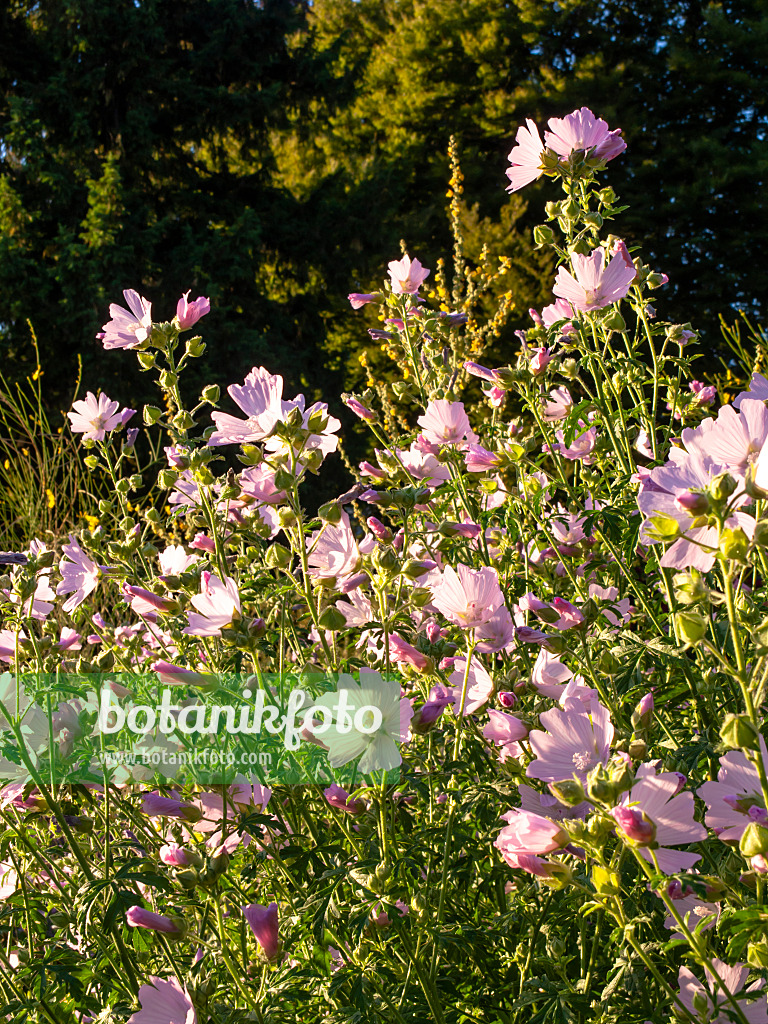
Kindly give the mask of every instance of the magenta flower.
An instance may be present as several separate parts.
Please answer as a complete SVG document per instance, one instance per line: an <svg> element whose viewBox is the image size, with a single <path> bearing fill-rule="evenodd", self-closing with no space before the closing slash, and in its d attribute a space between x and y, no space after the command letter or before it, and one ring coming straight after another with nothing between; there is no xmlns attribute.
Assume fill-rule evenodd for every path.
<svg viewBox="0 0 768 1024"><path fill-rule="evenodd" d="M549 352L546 348L539 348L533 351L535 352L530 360L529 365L531 372L534 376L539 375L551 361L551 356Z"/></svg>
<svg viewBox="0 0 768 1024"><path fill-rule="evenodd" d="M463 402L451 402L445 399L437 399L430 402L424 414L417 419L418 425L422 427L426 440L435 444L461 445L466 441L477 443L478 437L471 429Z"/></svg>
<svg viewBox="0 0 768 1024"><path fill-rule="evenodd" d="M458 572L450 566L446 567L441 578L433 587L433 604L447 619L462 628L469 629L480 625L489 620L494 612L505 603L500 587L496 570L490 567L473 570L464 565L458 565Z"/></svg>
<svg viewBox="0 0 768 1024"><path fill-rule="evenodd" d="M135 904L126 911L126 923L131 927L137 927L162 933L177 937L183 934L184 930L183 924L177 919L149 911Z"/></svg>
<svg viewBox="0 0 768 1024"><path fill-rule="evenodd" d="M364 405L357 399L347 394L343 399L345 405L362 420L370 422L376 420L376 414Z"/></svg>
<svg viewBox="0 0 768 1024"><path fill-rule="evenodd" d="M391 261L388 265L388 272L390 276L393 294L407 294L414 295L418 293L419 288L429 275L431 271L423 267L418 259L411 260L407 254L398 261Z"/></svg>
<svg viewBox="0 0 768 1024"><path fill-rule="evenodd" d="M210 312L210 300L205 297L199 297L192 302L188 302L189 290L179 300L177 304L177 311L176 315L180 330L186 330L192 327L197 321Z"/></svg>
<svg viewBox="0 0 768 1024"><path fill-rule="evenodd" d="M264 367L252 368L242 385L230 385L227 390L230 396L246 415L248 419L242 420L225 413L214 411L211 415L218 429L209 437L208 445L215 446L236 443L249 443L262 440L270 434L279 420L293 407L293 403L282 402L283 380L281 376L269 374Z"/></svg>
<svg viewBox="0 0 768 1024"><path fill-rule="evenodd" d="M533 854L546 854L562 848L568 844L570 838L560 825L534 813L515 808L507 812L501 817L508 822L494 842L494 846L500 851L505 860L513 867L519 866L509 861L508 855Z"/></svg>
<svg viewBox="0 0 768 1024"><path fill-rule="evenodd" d="M545 142L547 147L555 152L565 162L575 151L582 151L601 161L612 160L626 149L626 144L621 137L621 128L611 131L604 120L596 117L586 106L562 118L550 118L548 122L550 131L545 132Z"/></svg>
<svg viewBox="0 0 768 1024"><path fill-rule="evenodd" d="M574 252L572 259L575 277L563 266L559 267L553 291L555 295L570 302L576 309L585 312L597 310L618 301L627 295L635 274L634 267L630 270L619 254L613 256L605 267L603 248L597 247L588 257Z"/></svg>
<svg viewBox="0 0 768 1024"><path fill-rule="evenodd" d="M110 399L103 393L97 397L90 391L86 394L86 399L73 402L73 411L67 414L70 420L70 426L73 433L82 433L84 437L99 441L103 441L107 432L112 430L116 427L124 424L135 414L135 410L126 409L119 411L119 402Z"/></svg>
<svg viewBox="0 0 768 1024"><path fill-rule="evenodd" d="M256 904L247 905L242 908L244 916L249 924L265 958L270 961L277 956L280 950L280 945L278 933L278 905L273 902L267 907Z"/></svg>
<svg viewBox="0 0 768 1024"><path fill-rule="evenodd" d="M76 540L70 534L70 543L63 546L63 552L66 557L59 564L59 570L62 576L62 580L56 588L57 595L71 594L62 607L65 612L71 612L83 602L89 594L96 589L101 573L101 567L87 556Z"/></svg>
<svg viewBox="0 0 768 1024"><path fill-rule="evenodd" d="M733 1019L730 1003L709 969L705 968L706 985L702 984L688 968L684 967L679 969L679 998L696 1020L703 1020L710 1024L729 1024ZM732 996L743 991L750 970L749 966L739 963L729 966L717 958L711 960L718 979ZM739 1008L749 1024L768 1024L768 1008L765 997L748 1003L740 1001ZM746 993L754 994L761 991L766 983L761 978L746 989ZM704 1003L703 1009L698 1006L700 1002Z"/></svg>
<svg viewBox="0 0 768 1024"><path fill-rule="evenodd" d="M150 984L142 985L139 990L139 998L141 1009L129 1017L126 1024L197 1024L198 1018L186 987L182 988L175 978L162 979L156 976L149 976Z"/></svg>
<svg viewBox="0 0 768 1024"><path fill-rule="evenodd" d="M202 863L202 858L196 851L188 849L176 843L171 843L162 846L159 851L159 858L161 862L167 866L180 868L189 867L199 867Z"/></svg>
<svg viewBox="0 0 768 1024"><path fill-rule="evenodd" d="M555 782L577 777L584 783L588 772L599 764L605 765L610 755L610 748L614 733L608 710L595 700L588 709L582 703L568 703L563 710L555 709L540 714L540 722L547 731L533 730L527 739L537 758L527 766L526 776L548 782Z"/></svg>
<svg viewBox="0 0 768 1024"><path fill-rule="evenodd" d="M103 333L98 336L106 350L132 347L145 341L150 337L152 325L151 314L151 304L131 288L122 292L131 311L112 303L109 308L111 320L101 328Z"/></svg>
<svg viewBox="0 0 768 1024"><path fill-rule="evenodd" d="M691 792L680 792L680 779L677 773L664 773L656 775L652 767L643 765L638 769L636 780L629 793L624 794L618 807L612 812L622 830L635 842L653 843L653 852L645 845L639 849L640 855L652 865L655 857L660 870L667 875L689 870L699 859L701 855L667 848L700 841L708 837L705 827L694 820L694 798ZM653 825L653 833L649 838L639 839L632 832L633 825L628 820L627 810L635 818L634 827L639 834L643 834L645 823Z"/></svg>
<svg viewBox="0 0 768 1024"><path fill-rule="evenodd" d="M197 636L221 636L221 630L232 623L235 617L239 618L241 609L239 593L236 582L227 576L223 579L205 570L200 577L201 593L192 597L191 602L199 614L187 612L188 626L182 632Z"/></svg>
<svg viewBox="0 0 768 1024"><path fill-rule="evenodd" d="M360 553L346 512L342 512L340 522L334 525L326 524L318 531L313 531L308 540L308 562L310 576L318 580L336 580L348 577L357 571L360 564Z"/></svg>
<svg viewBox="0 0 768 1024"><path fill-rule="evenodd" d="M511 181L506 191L513 192L538 179L543 172L542 159L544 152L544 146L537 126L534 121L528 118L525 126L520 126L516 132L515 145L509 154L508 158L512 166L506 169L506 174Z"/></svg>
<svg viewBox="0 0 768 1024"><path fill-rule="evenodd" d="M435 668L432 659L407 642L395 632L388 635L390 661L395 664L409 665L418 671L431 671Z"/></svg>

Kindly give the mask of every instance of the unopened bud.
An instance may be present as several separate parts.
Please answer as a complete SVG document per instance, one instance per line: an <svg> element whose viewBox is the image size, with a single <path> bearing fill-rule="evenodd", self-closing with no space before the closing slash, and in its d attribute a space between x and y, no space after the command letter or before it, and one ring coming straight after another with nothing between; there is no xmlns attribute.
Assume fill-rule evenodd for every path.
<svg viewBox="0 0 768 1024"><path fill-rule="evenodd" d="M734 750L738 749L759 750L759 734L753 723L744 715L728 714L725 719L720 729L720 737L725 748Z"/></svg>
<svg viewBox="0 0 768 1024"><path fill-rule="evenodd" d="M533 230L533 238L534 242L537 247L553 243L556 238L552 229L549 225L536 225Z"/></svg>
<svg viewBox="0 0 768 1024"><path fill-rule="evenodd" d="M596 863L592 870L592 882L597 892L603 895L618 895L620 892L620 876L615 872Z"/></svg>
<svg viewBox="0 0 768 1024"><path fill-rule="evenodd" d="M331 525L336 525L341 521L342 513L342 509L336 501L331 501L322 505L318 510L319 517L325 522Z"/></svg>
<svg viewBox="0 0 768 1024"><path fill-rule="evenodd" d="M675 620L680 637L686 644L695 644L702 640L706 635L708 627L708 623L706 618L698 613L693 611L679 612L675 615Z"/></svg>
<svg viewBox="0 0 768 1024"><path fill-rule="evenodd" d="M153 425L160 419L162 412L160 409L154 406L144 406L143 413L143 418L146 425Z"/></svg>
<svg viewBox="0 0 768 1024"><path fill-rule="evenodd" d="M318 621L321 628L330 631L336 631L344 628L347 625L345 616L333 605L329 605L320 615Z"/></svg>
<svg viewBox="0 0 768 1024"><path fill-rule="evenodd" d="M585 793L584 788L580 781L576 779L567 779L549 783L548 787L550 791L560 803L572 807L577 805L585 800Z"/></svg>
<svg viewBox="0 0 768 1024"><path fill-rule="evenodd" d="M759 855L768 853L768 828L761 825L756 822L750 822L746 827L739 843L739 849L743 856L748 860Z"/></svg>
<svg viewBox="0 0 768 1024"><path fill-rule="evenodd" d="M719 502L727 500L735 491L738 485L736 480L728 473L724 472L713 478L709 486L709 492L713 499Z"/></svg>
<svg viewBox="0 0 768 1024"><path fill-rule="evenodd" d="M720 553L725 557L732 560L741 562L745 561L749 544L749 540L744 530L740 527L734 528L725 528L722 534L719 547Z"/></svg>

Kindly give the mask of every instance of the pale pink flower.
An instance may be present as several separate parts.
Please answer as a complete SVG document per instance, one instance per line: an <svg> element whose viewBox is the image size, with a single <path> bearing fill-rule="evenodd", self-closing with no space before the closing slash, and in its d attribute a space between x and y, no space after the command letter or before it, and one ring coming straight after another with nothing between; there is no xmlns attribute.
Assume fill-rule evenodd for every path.
<svg viewBox="0 0 768 1024"><path fill-rule="evenodd" d="M354 797L336 783L332 783L331 786L324 790L324 795L329 805L346 813L352 815L356 815L363 812L366 808L364 801Z"/></svg>
<svg viewBox="0 0 768 1024"><path fill-rule="evenodd" d="M389 658L392 663L411 666L418 671L432 671L434 667L432 659L407 642L396 633L390 633L388 637L389 643Z"/></svg>
<svg viewBox="0 0 768 1024"><path fill-rule="evenodd" d="M506 169L506 174L511 181L506 191L513 192L538 179L544 171L541 165L544 147L537 125L528 117L525 125L518 128L515 139L515 145L509 154L508 158L512 166Z"/></svg>
<svg viewBox="0 0 768 1024"><path fill-rule="evenodd" d="M530 360L529 365L531 372L534 376L541 374L551 361L551 355L546 348L537 348Z"/></svg>
<svg viewBox="0 0 768 1024"><path fill-rule="evenodd" d="M695 429L687 428L682 431L682 442L689 453L705 456L722 467L743 476L749 465L757 461L768 437L768 408L763 402L747 398L742 401L738 412L729 404L720 408L717 418L707 418Z"/></svg>
<svg viewBox="0 0 768 1024"><path fill-rule="evenodd" d="M357 569L360 564L360 553L346 512L342 512L340 522L334 525L326 524L318 531L313 532L309 537L308 550L309 575L318 580L336 580L351 576Z"/></svg>
<svg viewBox="0 0 768 1024"><path fill-rule="evenodd" d="M490 567L473 570L464 565L458 565L458 572L449 566L445 568L441 578L433 587L433 604L447 619L462 628L470 629L481 625L489 620L495 611L505 603L500 587L496 570Z"/></svg>
<svg viewBox="0 0 768 1024"><path fill-rule="evenodd" d="M595 583L590 583L587 595L601 605L603 603L609 606L600 608L600 612L612 625L616 626L628 622L632 614L635 610L629 598L618 600L618 589L612 586L605 588Z"/></svg>
<svg viewBox="0 0 768 1024"><path fill-rule="evenodd" d="M703 1020L710 1024L730 1024L733 1020L731 1005L722 989L709 969L705 967L706 985L702 984L688 968L682 967L679 971L679 999L696 1020ZM743 991L750 970L748 966L740 963L730 966L714 957L711 962L719 979L730 994L735 995ZM768 1006L765 997L761 996L753 1002L739 1001L739 1008L749 1024L768 1024ZM747 988L745 993L754 994L761 992L765 984L764 979L759 979ZM702 1000L706 1001L706 1009L700 1010L695 1008L694 1001Z"/></svg>
<svg viewBox="0 0 768 1024"><path fill-rule="evenodd" d="M242 907L243 914L251 928L265 958L269 960L274 959L280 951L280 945L278 931L278 905L273 902L266 907L257 904L253 904Z"/></svg>
<svg viewBox="0 0 768 1024"><path fill-rule="evenodd" d="M569 335L575 333L576 329L571 321L575 317L576 312L569 302L562 298L558 298L554 303L548 305L542 309L541 318L543 325L549 328L553 328L556 324L560 324L560 335Z"/></svg>
<svg viewBox="0 0 768 1024"><path fill-rule="evenodd" d="M218 429L209 438L208 445L215 446L236 443L247 443L262 440L270 434L279 420L293 407L293 403L282 402L283 380L281 376L271 374L263 367L252 369L242 385L230 385L227 390L230 396L246 415L248 419L242 420L225 413L214 411L211 415Z"/></svg>
<svg viewBox="0 0 768 1024"><path fill-rule="evenodd" d="M371 302L375 301L381 297L379 293L350 293L348 296L348 300L352 308L356 310Z"/></svg>
<svg viewBox="0 0 768 1024"><path fill-rule="evenodd" d="M278 504L286 500L286 492L277 488L275 481L276 470L269 466L265 461L256 466L249 467L241 472L238 482L244 494L261 502L269 504Z"/></svg>
<svg viewBox="0 0 768 1024"><path fill-rule="evenodd" d="M373 611L370 599L357 588L348 593L348 601L338 600L335 606L344 616L348 627L366 626L376 617Z"/></svg>
<svg viewBox="0 0 768 1024"><path fill-rule="evenodd" d="M571 669L561 663L558 657L542 648L538 653L531 677L531 682L538 692L551 699L559 700L565 688L564 684L573 676Z"/></svg>
<svg viewBox="0 0 768 1024"><path fill-rule="evenodd" d="M598 246L588 257L574 252L572 259L575 277L563 266L559 267L553 291L555 295L568 301L578 310L585 312L600 309L625 297L629 291L635 272L627 267L620 255L613 256L605 267L604 262L604 250Z"/></svg>
<svg viewBox="0 0 768 1024"><path fill-rule="evenodd" d="M763 402L768 401L768 379L763 375L755 372L751 377L748 390L737 395L732 404L738 409L744 400L755 400Z"/></svg>
<svg viewBox="0 0 768 1024"><path fill-rule="evenodd" d="M768 825L768 813L764 805L759 776L756 768L741 751L730 751L721 758L717 781L707 781L697 791L697 795L708 805L705 820L723 842L738 843L747 825L754 821ZM760 743L763 762L768 770L768 755L763 739Z"/></svg>
<svg viewBox="0 0 768 1024"><path fill-rule="evenodd" d="M71 612L83 602L89 594L96 589L101 573L101 567L87 556L74 537L70 536L70 543L63 546L63 552L66 558L61 560L59 567L62 578L56 589L57 595L71 594L62 607L65 612Z"/></svg>
<svg viewBox="0 0 768 1024"><path fill-rule="evenodd" d="M549 793L541 793L526 784L519 783L518 788L521 804L521 809L543 816L553 821L562 821L570 819L584 818L592 811L592 806L587 800L574 806L564 805Z"/></svg>
<svg viewBox="0 0 768 1024"><path fill-rule="evenodd" d="M421 285L430 274L430 270L423 267L418 259L411 260L407 254L398 261L390 261L388 265L388 272L390 276L393 294L407 294L416 295Z"/></svg>
<svg viewBox="0 0 768 1024"><path fill-rule="evenodd" d="M156 976L149 976L150 984L140 985L139 998L141 1009L129 1017L126 1024L197 1024L198 1018L186 987L182 988L178 981L174 978L163 979Z"/></svg>
<svg viewBox="0 0 768 1024"><path fill-rule="evenodd" d="M664 773L656 775L652 767L643 765L638 770L635 782L630 791L624 794L616 810L630 811L641 816L653 826L653 852L645 844L638 849L639 854L652 865L655 856L660 870L667 875L690 869L701 858L699 854L667 848L697 842L707 838L706 828L694 820L694 798L691 792L680 792L680 777L675 773ZM624 821L619 823L624 829Z"/></svg>
<svg viewBox="0 0 768 1024"><path fill-rule="evenodd" d="M607 762L614 733L608 710L598 702L593 702L588 709L583 704L570 703L563 709L554 709L540 714L540 723L547 731L533 730L527 739L537 758L527 766L526 776L548 782L554 782L577 777L583 782L591 769Z"/></svg>
<svg viewBox="0 0 768 1024"><path fill-rule="evenodd" d="M556 430L557 445L556 449L559 454L570 461L582 461L586 466L593 462L591 454L594 450L597 439L597 432L595 427L590 427L580 419L579 424L580 432L574 435L570 443L566 443L564 430Z"/></svg>
<svg viewBox="0 0 768 1024"><path fill-rule="evenodd" d="M398 450L397 454L400 462L412 478L430 488L435 488L450 479L450 472L447 466L440 463L435 455L421 451L414 442L408 450Z"/></svg>
<svg viewBox="0 0 768 1024"><path fill-rule="evenodd" d="M453 686L454 712L457 716L473 714L489 700L494 688L493 681L486 670L475 657L471 660L468 673L466 669L467 662L466 658L457 658L454 663L454 669L448 680ZM462 697L465 675L467 679L467 690L462 708Z"/></svg>
<svg viewBox="0 0 768 1024"><path fill-rule="evenodd" d="M188 296L191 292L187 290L179 300L177 304L177 318L180 330L186 330L192 327L197 321L210 312L210 300L205 297L199 297L192 302L188 302Z"/></svg>
<svg viewBox="0 0 768 1024"><path fill-rule="evenodd" d="M476 628L474 637L478 640L477 647L478 652L483 653L497 652L510 649L515 640L515 627L510 613L506 606L502 605L498 607L486 621Z"/></svg>
<svg viewBox="0 0 768 1024"><path fill-rule="evenodd" d="M98 336L106 350L132 347L145 341L150 337L152 324L151 315L151 304L132 289L122 291L131 312L113 303L108 307L111 320L101 328L103 333Z"/></svg>
<svg viewBox="0 0 768 1024"><path fill-rule="evenodd" d="M171 843L162 846L159 851L159 859L164 865L178 868L191 867L197 867L201 865L202 859L196 851L186 848L176 843Z"/></svg>
<svg viewBox="0 0 768 1024"><path fill-rule="evenodd" d="M182 545L168 545L158 556L161 571L163 575L172 576L179 575L199 561L199 556L192 554L188 554Z"/></svg>
<svg viewBox="0 0 768 1024"><path fill-rule="evenodd" d="M84 438L99 441L104 440L106 433L125 423L135 414L135 410L125 408L119 411L119 402L109 399L103 392L97 398L90 390L84 399L73 402L73 411L67 413L70 420L70 426L73 433L82 433Z"/></svg>
<svg viewBox="0 0 768 1024"><path fill-rule="evenodd" d="M424 414L417 419L417 424L423 428L425 440L437 444L461 445L466 441L473 443L478 442L478 437L471 429L463 402L451 402L445 399L437 399L430 402Z"/></svg>
<svg viewBox="0 0 768 1024"><path fill-rule="evenodd" d="M570 393L566 387L560 387L549 392L549 400L542 398L542 417L547 422L554 422L566 418L573 407L573 400Z"/></svg>
<svg viewBox="0 0 768 1024"><path fill-rule="evenodd" d="M511 757L517 757L523 751L518 742L527 737L529 730L528 726L518 718L492 708L488 712L490 721L483 730L483 737L501 748L500 752L502 762Z"/></svg>
<svg viewBox="0 0 768 1024"><path fill-rule="evenodd" d="M222 629L230 624L237 615L239 619L241 609L239 593L236 582L225 575L224 580L205 570L200 579L201 590L200 594L193 596L191 602L199 614L187 612L188 625L182 632L197 636L220 636Z"/></svg>
<svg viewBox="0 0 768 1024"><path fill-rule="evenodd" d="M508 855L531 854L545 854L561 849L569 843L569 837L560 825L534 813L516 808L505 813L502 817L508 824L502 830L493 844L512 867L519 866L508 861Z"/></svg>
<svg viewBox="0 0 768 1024"><path fill-rule="evenodd" d="M545 132L545 145L559 155L564 162L576 151L583 151L602 161L612 160L626 149L626 144L621 137L621 128L611 131L603 118L597 118L589 108L583 107L562 118L550 118L548 124L550 131Z"/></svg>

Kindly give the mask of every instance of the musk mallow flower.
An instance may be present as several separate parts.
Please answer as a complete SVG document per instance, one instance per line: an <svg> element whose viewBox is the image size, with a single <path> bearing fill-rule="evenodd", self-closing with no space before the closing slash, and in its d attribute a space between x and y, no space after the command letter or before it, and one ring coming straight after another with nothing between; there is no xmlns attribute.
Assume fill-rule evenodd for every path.
<svg viewBox="0 0 768 1024"><path fill-rule="evenodd" d="M82 433L84 438L99 441L104 440L106 433L125 423L134 415L136 410L126 408L119 411L119 402L110 399L102 392L98 397L89 391L84 399L73 402L73 411L67 413L70 420L70 426L73 433Z"/></svg>
<svg viewBox="0 0 768 1024"><path fill-rule="evenodd" d="M765 982L761 978L744 990L750 967L741 963L730 966L717 958L712 958L711 963L716 975L705 967L706 984L702 984L689 968L683 966L679 971L679 999L695 1019L705 1021L709 1024L730 1024L734 1019L732 1006L719 983L734 997L741 993L753 995L762 992ZM764 996L760 995L758 999L748 1003L739 999L739 1008L748 1024L768 1024L768 1004Z"/></svg>
<svg viewBox="0 0 768 1024"><path fill-rule="evenodd" d="M411 260L407 253L398 261L389 261L388 270L391 282L393 294L406 294L415 295L430 273L429 269L423 267L418 259Z"/></svg>
<svg viewBox="0 0 768 1024"><path fill-rule="evenodd" d="M723 842L737 844L746 828L752 821L768 824L768 819L757 769L741 751L730 751L721 758L717 781L707 781L696 791L707 807L705 822ZM768 752L761 737L760 742L761 754L764 764L768 770Z"/></svg>
<svg viewBox="0 0 768 1024"><path fill-rule="evenodd" d="M573 407L573 399L567 388L562 386L550 391L549 395L549 399L542 399L541 411L543 419L547 422L555 422L560 420L566 418Z"/></svg>
<svg viewBox="0 0 768 1024"><path fill-rule="evenodd" d="M257 904L253 904L242 907L243 914L251 929L259 945L263 957L268 960L273 960L280 953L280 944L278 930L278 905L273 902L266 907Z"/></svg>
<svg viewBox="0 0 768 1024"><path fill-rule="evenodd" d="M165 979L155 976L149 976L149 984L140 985L138 997L142 1008L130 1016L125 1024L197 1024L198 1018L186 987L182 988L178 981L172 977Z"/></svg>
<svg viewBox="0 0 768 1024"><path fill-rule="evenodd" d="M538 179L543 172L542 159L545 148L537 126L533 120L526 118L526 125L518 128L515 139L515 144L508 156L511 165L505 172L510 181L507 191L513 192Z"/></svg>
<svg viewBox="0 0 768 1024"><path fill-rule="evenodd" d="M684 447L690 453L707 457L724 468L743 476L750 465L757 462L768 437L768 407L761 401L748 398L742 401L738 412L730 405L722 406L716 418L706 418L696 429L688 428L683 430L681 436Z"/></svg>
<svg viewBox="0 0 768 1024"><path fill-rule="evenodd" d="M462 445L466 442L473 443L478 442L478 437L471 429L463 402L451 402L445 399L437 399L430 402L424 414L417 419L417 423L423 429L423 435L427 441L436 444Z"/></svg>
<svg viewBox="0 0 768 1024"><path fill-rule="evenodd" d="M201 592L190 599L197 613L187 612L188 626L182 631L188 635L203 636L221 636L221 630L232 623L233 619L240 617L241 606L237 583L226 575L223 580L208 571L203 571L200 580Z"/></svg>
<svg viewBox="0 0 768 1024"><path fill-rule="evenodd" d="M561 825L534 813L520 809L514 808L502 815L503 820L507 820L507 825L503 828L493 844L512 867L519 866L508 859L509 855L516 856L522 854L546 854L561 849L569 843L569 837Z"/></svg>
<svg viewBox="0 0 768 1024"><path fill-rule="evenodd" d="M206 297L199 297L191 302L187 301L190 291L186 291L178 301L176 316L180 330L184 331L192 327L197 321L210 312L210 300Z"/></svg>
<svg viewBox="0 0 768 1024"><path fill-rule="evenodd" d="M152 325L151 312L151 303L142 297L134 289L127 289L122 292L130 310L113 303L109 306L110 321L102 327L102 333L97 336L107 350L132 347L145 341L150 337Z"/></svg>
<svg viewBox="0 0 768 1024"><path fill-rule="evenodd" d="M576 309L583 312L598 310L627 296L635 274L634 267L630 269L619 254L614 255L605 266L604 261L604 250L598 246L588 257L575 252L572 256L574 274L570 273L564 265L559 267L553 291L555 295L569 302Z"/></svg>
<svg viewBox="0 0 768 1024"><path fill-rule="evenodd" d="M310 576L317 580L339 580L350 576L357 571L360 564L360 553L346 512L342 512L339 523L334 525L326 523L319 531L315 531L310 535L308 545L308 563Z"/></svg>
<svg viewBox="0 0 768 1024"><path fill-rule="evenodd" d="M271 433L278 421L293 408L294 403L282 402L283 380L281 376L271 374L263 367L254 367L241 385L232 384L226 390L248 419L242 420L222 412L214 411L211 415L217 429L208 440L210 447L236 443L249 443L262 440Z"/></svg>
<svg viewBox="0 0 768 1024"><path fill-rule="evenodd" d="M173 937L179 937L184 933L185 929L183 922L179 919L155 913L147 910L138 905L134 905L127 910L125 915L126 923L133 928L137 927L163 933Z"/></svg>
<svg viewBox="0 0 768 1024"><path fill-rule="evenodd" d="M700 858L699 854L668 848L697 842L707 838L706 828L694 819L694 798L691 792L680 792L680 776L676 773L662 773L657 775L651 765L643 765L638 769L635 782L629 792L624 794L619 804L612 812L620 831L637 847L640 855L652 865L655 860L663 874L672 874L690 869Z"/></svg>
<svg viewBox="0 0 768 1024"><path fill-rule="evenodd" d="M467 658L457 658L454 663L454 669L448 680L453 685L454 712L457 716L473 714L489 700L494 688L494 683L487 671L477 659L473 658L467 670ZM466 679L466 693L463 692Z"/></svg>
<svg viewBox="0 0 768 1024"><path fill-rule="evenodd" d="M526 768L526 776L546 782L555 782L576 777L584 782L588 773L598 765L607 763L614 731L609 712L602 704L594 700L588 708L580 702L569 702L564 709L553 709L540 714L540 723L546 731L535 730L530 733L528 741L536 757Z"/></svg>
<svg viewBox="0 0 768 1024"><path fill-rule="evenodd" d="M447 619L462 628L469 629L480 626L491 618L494 612L504 604L504 598L500 588L497 571L490 566L475 570L460 564L456 570L449 566L446 567L441 577L432 587L432 603Z"/></svg>
<svg viewBox="0 0 768 1024"><path fill-rule="evenodd" d="M64 602L62 607L65 612L70 612L80 605L96 587L102 571L101 567L86 554L75 538L70 535L70 543L64 545L62 550L66 557L60 561L59 568L62 578L56 589L57 595L68 594L72 595Z"/></svg>
<svg viewBox="0 0 768 1024"><path fill-rule="evenodd" d="M601 118L597 118L589 108L582 107L563 118L549 118L548 125L550 130L545 132L544 140L547 148L551 149L565 162L575 151L582 151L601 161L612 160L626 149L626 144L621 137L621 129L610 130L607 123Z"/></svg>

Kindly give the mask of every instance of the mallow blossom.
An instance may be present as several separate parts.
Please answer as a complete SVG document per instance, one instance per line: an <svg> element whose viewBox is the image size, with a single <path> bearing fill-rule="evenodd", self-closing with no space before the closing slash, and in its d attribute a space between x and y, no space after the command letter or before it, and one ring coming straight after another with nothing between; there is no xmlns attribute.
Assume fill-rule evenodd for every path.
<svg viewBox="0 0 768 1024"><path fill-rule="evenodd" d="M174 976L166 979L155 976L149 976L149 984L140 985L138 997L142 1008L130 1016L125 1024L197 1024L198 1018L186 987L182 988Z"/></svg>
<svg viewBox="0 0 768 1024"><path fill-rule="evenodd" d="M201 592L190 599L197 613L187 612L188 625L182 632L197 636L220 636L222 629L230 624L237 615L239 619L241 609L239 593L236 582L232 579L225 576L223 580L208 571L203 571L200 580Z"/></svg>
<svg viewBox="0 0 768 1024"><path fill-rule="evenodd" d="M475 570L460 564L456 570L449 566L445 568L441 578L432 588L433 594L432 603L448 620L462 628L468 629L480 626L491 618L494 612L504 604L504 598L499 585L498 574L491 566Z"/></svg>
<svg viewBox="0 0 768 1024"><path fill-rule="evenodd" d="M281 376L271 374L263 367L251 369L242 385L231 384L226 390L248 419L242 420L222 412L214 411L211 415L217 429L208 440L208 445L215 446L237 443L250 443L261 440L269 435L277 423L292 409L294 404L282 401L283 380Z"/></svg>
<svg viewBox="0 0 768 1024"><path fill-rule="evenodd" d="M478 442L478 437L471 429L463 402L451 402L445 399L437 399L430 402L424 414L417 419L417 424L422 427L424 439L435 444L463 445L465 442L474 443Z"/></svg>
<svg viewBox="0 0 768 1024"><path fill-rule="evenodd" d="M178 301L176 315L180 331L186 330L192 327L197 321L210 312L210 300L206 297L199 297L191 302L187 301L190 291L186 291Z"/></svg>
<svg viewBox="0 0 768 1024"><path fill-rule="evenodd" d="M601 118L597 118L589 108L582 107L563 118L550 118L548 122L549 129L544 136L546 146L555 152L565 162L575 151L582 151L601 161L609 161L621 154L626 148L626 144L621 137L621 129L610 130L607 123Z"/></svg>
<svg viewBox="0 0 768 1024"><path fill-rule="evenodd" d="M559 267L553 291L555 295L568 301L576 309L583 312L595 311L626 297L635 275L634 267L630 269L619 254L614 255L606 265L604 261L605 254L603 248L597 247L588 257L575 252L572 256L574 274L570 273L565 266Z"/></svg>
<svg viewBox="0 0 768 1024"><path fill-rule="evenodd" d="M423 267L418 259L411 260L407 253L398 261L389 261L388 270L391 282L393 294L405 294L416 295L420 287L429 275L431 270Z"/></svg>
<svg viewBox="0 0 768 1024"><path fill-rule="evenodd" d="M719 983L732 995L738 995L744 988L751 968L741 962L731 966L716 958L712 958L711 963L716 973L716 978L709 969L705 968L706 984L702 984L688 967L682 967L679 971L679 999L696 1020L703 1020L710 1024L729 1024L734 1020L732 1006ZM763 995L751 1002L739 1001L739 1008L748 1024L768 1024L768 1003ZM765 984L764 979L759 979L745 990L745 994L755 994L762 991Z"/></svg>
<svg viewBox="0 0 768 1024"><path fill-rule="evenodd" d="M130 311L114 303L109 306L110 321L102 327L102 333L97 336L106 350L133 347L145 341L150 337L152 325L151 312L151 303L142 297L133 289L123 290L124 297Z"/></svg>
<svg viewBox="0 0 768 1024"><path fill-rule="evenodd" d="M136 410L126 408L119 410L119 402L110 399L102 392L98 397L89 391L84 399L73 402L73 411L67 413L70 420L70 426L73 433L82 433L84 438L102 442L107 434L118 426L125 424L134 415Z"/></svg>
<svg viewBox="0 0 768 1024"><path fill-rule="evenodd" d="M603 705L594 700L588 708L580 702L567 702L563 709L553 709L540 714L540 723L546 731L534 730L529 734L528 741L536 757L527 767L526 773L528 777L547 782L556 782L576 777L584 782L588 773L598 765L607 763L614 731L609 712Z"/></svg>

